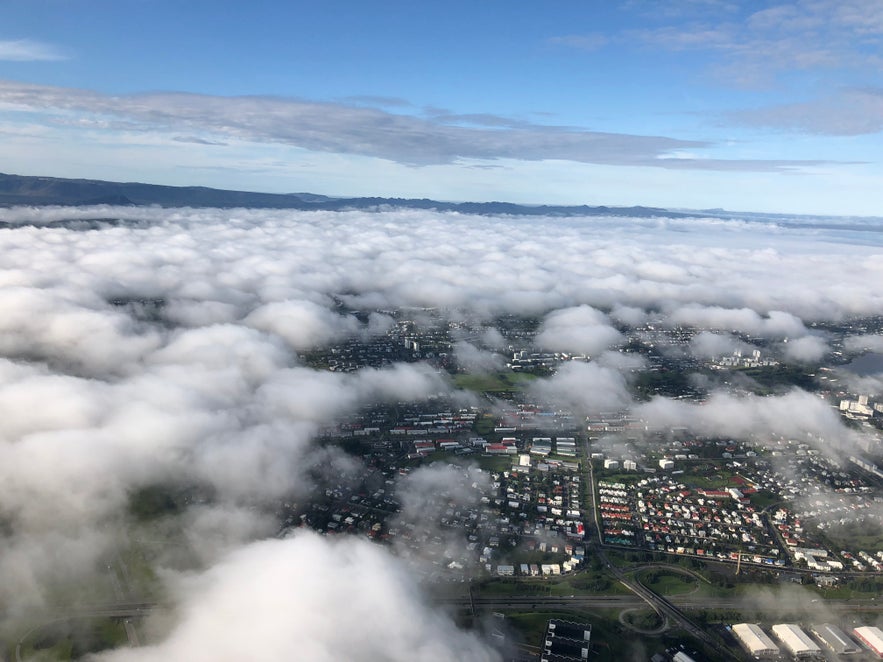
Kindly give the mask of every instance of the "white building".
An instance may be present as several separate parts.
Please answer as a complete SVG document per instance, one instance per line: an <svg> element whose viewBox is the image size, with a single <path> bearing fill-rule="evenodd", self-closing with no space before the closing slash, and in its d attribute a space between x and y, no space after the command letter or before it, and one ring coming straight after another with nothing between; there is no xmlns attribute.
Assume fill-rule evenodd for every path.
<svg viewBox="0 0 883 662"><path fill-rule="evenodd" d="M792 654L795 658L808 658L821 656L821 649L800 627L794 624L777 624L772 627L772 631L776 636Z"/></svg>
<svg viewBox="0 0 883 662"><path fill-rule="evenodd" d="M757 624L741 623L732 626L733 634L738 638L740 642L753 657L758 659L763 658L769 658L778 656L780 649L763 631Z"/></svg>
<svg viewBox="0 0 883 662"><path fill-rule="evenodd" d="M853 632L857 638L869 647L879 658L883 659L883 632L878 627L866 626L854 628Z"/></svg>
<svg viewBox="0 0 883 662"><path fill-rule="evenodd" d="M861 651L852 640L839 628L833 624L825 623L825 624L814 626L812 631L822 643L836 655L855 654Z"/></svg>

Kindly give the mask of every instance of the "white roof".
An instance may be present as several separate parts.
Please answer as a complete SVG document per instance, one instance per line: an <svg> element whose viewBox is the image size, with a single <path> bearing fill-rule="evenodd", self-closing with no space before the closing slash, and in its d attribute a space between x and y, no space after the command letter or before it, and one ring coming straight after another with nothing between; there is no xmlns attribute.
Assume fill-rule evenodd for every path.
<svg viewBox="0 0 883 662"><path fill-rule="evenodd" d="M883 632L878 627L866 626L854 628L853 632L858 636L878 654L883 654Z"/></svg>
<svg viewBox="0 0 883 662"><path fill-rule="evenodd" d="M748 649L753 654L769 651L774 652L778 652L779 648L763 631L760 627L754 624L744 623L732 625L733 632Z"/></svg>
<svg viewBox="0 0 883 662"><path fill-rule="evenodd" d="M798 626L793 624L777 624L772 627L773 632L794 655L807 654L821 651L820 647Z"/></svg>

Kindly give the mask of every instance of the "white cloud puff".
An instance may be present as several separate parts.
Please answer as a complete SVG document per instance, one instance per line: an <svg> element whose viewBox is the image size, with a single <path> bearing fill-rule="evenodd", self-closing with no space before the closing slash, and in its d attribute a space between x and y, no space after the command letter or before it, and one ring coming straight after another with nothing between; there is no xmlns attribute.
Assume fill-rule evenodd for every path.
<svg viewBox="0 0 883 662"><path fill-rule="evenodd" d="M536 346L555 351L577 353L592 356L624 341L620 332L611 326L606 315L587 305L557 310L547 315L535 339Z"/></svg>
<svg viewBox="0 0 883 662"><path fill-rule="evenodd" d="M388 660L392 662L445 662L455 659L470 662L494 662L501 657L476 637L457 629L446 615L427 605L410 575L384 548L354 538L334 540L303 531L287 539L260 542L238 550L204 573L183 581L176 625L162 643L138 649L122 649L91 658L103 662L148 662L166 660L218 662L247 659L257 662L304 659L320 662Z"/></svg>

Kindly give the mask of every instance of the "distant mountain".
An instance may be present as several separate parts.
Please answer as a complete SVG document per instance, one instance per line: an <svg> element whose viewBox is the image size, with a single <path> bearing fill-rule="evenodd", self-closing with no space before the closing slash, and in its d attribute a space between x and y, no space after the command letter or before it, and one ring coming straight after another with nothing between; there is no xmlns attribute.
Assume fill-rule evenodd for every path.
<svg viewBox="0 0 883 662"><path fill-rule="evenodd" d="M0 205L73 205L96 204L118 204L115 200L126 201L121 204L144 205L158 205L170 207L221 207L308 208L308 204L296 196L213 189L204 187L180 187L133 183L121 183L95 180L36 177L0 174Z"/></svg>
<svg viewBox="0 0 883 662"><path fill-rule="evenodd" d="M374 210L384 208L428 209L481 215L580 216L592 215L642 217L664 216L669 217L689 217L695 214L641 206L629 207L538 205L524 205L502 202L442 202L428 199L374 198L335 198L309 193L276 194L216 189L204 187L181 187L134 183L122 183L94 180L9 175L0 173L0 206L28 205L32 206L55 205L156 205L167 207L263 208L337 211L351 209Z"/></svg>

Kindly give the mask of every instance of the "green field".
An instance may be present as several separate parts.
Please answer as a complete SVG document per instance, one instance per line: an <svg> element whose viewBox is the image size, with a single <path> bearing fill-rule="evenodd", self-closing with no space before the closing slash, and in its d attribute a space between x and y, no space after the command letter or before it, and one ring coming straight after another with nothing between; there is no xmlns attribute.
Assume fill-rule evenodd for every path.
<svg viewBox="0 0 883 662"><path fill-rule="evenodd" d="M654 611L649 609L636 609L628 610L623 613L623 620L630 625L640 630L653 630L661 626L663 622L662 618Z"/></svg>
<svg viewBox="0 0 883 662"><path fill-rule="evenodd" d="M570 575L546 578L504 578L488 580L475 588L475 594L507 595L511 594L548 596L549 595L567 596L572 595L604 595L629 594L628 590L604 571L595 571L587 570Z"/></svg>
<svg viewBox="0 0 883 662"><path fill-rule="evenodd" d="M523 390L528 384L536 379L535 375L528 373L501 372L490 374L458 374L454 376L454 383L458 388L483 393L499 393Z"/></svg>
<svg viewBox="0 0 883 662"><path fill-rule="evenodd" d="M694 591L698 588L699 581L692 577L672 571L652 569L639 572L637 577L641 583L655 592L667 596L685 594Z"/></svg>
<svg viewBox="0 0 883 662"><path fill-rule="evenodd" d="M883 550L883 527L869 520L864 522L833 526L826 529L823 534L836 549L845 549L854 551L863 550L873 555L879 550Z"/></svg>
<svg viewBox="0 0 883 662"><path fill-rule="evenodd" d="M72 619L55 621L32 631L24 641L22 647L22 659L57 660L70 660L79 659L87 654L118 647L127 642L127 637L123 624L117 620L109 619Z"/></svg>

